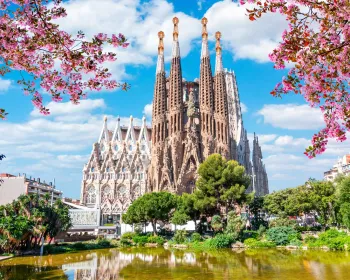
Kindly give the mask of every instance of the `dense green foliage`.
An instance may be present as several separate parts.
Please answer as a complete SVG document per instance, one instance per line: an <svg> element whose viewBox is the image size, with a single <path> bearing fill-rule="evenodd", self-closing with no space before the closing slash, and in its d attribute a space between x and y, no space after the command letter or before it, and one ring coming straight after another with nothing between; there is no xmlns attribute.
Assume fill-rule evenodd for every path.
<svg viewBox="0 0 350 280"><path fill-rule="evenodd" d="M160 221L167 224L171 218L171 212L176 206L176 200L175 196L167 192L151 192L153 193L148 193L140 197L134 201L123 216L122 218L124 223L130 224L139 223L151 223L153 228L154 235L157 235L156 223Z"/></svg>
<svg viewBox="0 0 350 280"><path fill-rule="evenodd" d="M112 241L105 239L101 238L103 239L98 238L98 239L90 241L81 242L69 243L64 243L56 245L46 245L44 248L44 253L47 254L53 254L64 253L75 252L85 250L91 250L109 248L119 247L120 245L118 241Z"/></svg>
<svg viewBox="0 0 350 280"><path fill-rule="evenodd" d="M186 230L177 230L174 235L173 240L176 244L182 244L186 242L187 240L187 234Z"/></svg>
<svg viewBox="0 0 350 280"><path fill-rule="evenodd" d="M235 243L235 239L229 234L217 234L214 238L208 239L205 242L206 247L207 247L210 249L216 249L225 248L229 248L234 241Z"/></svg>
<svg viewBox="0 0 350 280"><path fill-rule="evenodd" d="M240 214L240 209L243 203L251 199L251 195L245 193L250 183L249 177L245 175L245 169L234 160L226 161L220 154L212 154L199 166L198 173L199 177L196 183L196 189L194 193L196 197L195 208L200 210L202 214L212 215L220 213L220 208L223 207L228 211L233 210Z"/></svg>
<svg viewBox="0 0 350 280"><path fill-rule="evenodd" d="M273 242L278 246L291 244L290 243L290 241L295 240L300 240L301 238L300 234L295 230L290 227L283 226L279 227L275 227L271 228L266 232L266 236L268 240Z"/></svg>
<svg viewBox="0 0 350 280"><path fill-rule="evenodd" d="M321 248L326 247L332 250L350 250L350 236L348 235L344 232L333 229L331 229L319 235L319 238L315 238L311 237L306 239L305 241L307 245L311 248Z"/></svg>
<svg viewBox="0 0 350 280"><path fill-rule="evenodd" d="M245 227L245 220L241 219L241 217L236 215L235 212L231 211L230 211L227 216L227 224L224 232L229 235L230 235L236 240L240 239L242 235L243 231L243 230Z"/></svg>
<svg viewBox="0 0 350 280"><path fill-rule="evenodd" d="M262 241L258 240L255 238L249 238L244 240L244 245L249 248L271 248L276 247L276 244L274 242L268 241Z"/></svg>
<svg viewBox="0 0 350 280"><path fill-rule="evenodd" d="M6 205L0 206L0 250L6 252L29 250L33 249L36 250L41 244L42 237L45 241L48 237L50 240L60 232L68 229L70 225L70 221L68 209L60 200L57 200L52 207L50 201L50 196L48 195L43 198L40 198L36 195L22 195L16 200Z"/></svg>

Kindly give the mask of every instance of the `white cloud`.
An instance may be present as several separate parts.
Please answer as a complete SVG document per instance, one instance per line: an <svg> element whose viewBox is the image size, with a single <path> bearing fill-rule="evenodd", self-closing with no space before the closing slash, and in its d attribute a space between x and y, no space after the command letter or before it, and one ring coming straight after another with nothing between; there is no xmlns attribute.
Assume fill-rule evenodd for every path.
<svg viewBox="0 0 350 280"><path fill-rule="evenodd" d="M59 103L51 101L46 107L50 110L50 116L62 116L82 114L93 111L94 110L98 108L103 109L106 107L105 103L103 99L88 99L84 100L81 100L79 104L75 105L77 104L62 102ZM31 113L30 115L36 117L41 116L41 115L39 111L40 110L34 109Z"/></svg>
<svg viewBox="0 0 350 280"><path fill-rule="evenodd" d="M206 0L198 0L197 2L198 10L201 11L202 9L203 2L204 4L206 2Z"/></svg>
<svg viewBox="0 0 350 280"><path fill-rule="evenodd" d="M67 17L57 21L61 28L71 33L76 34L79 30L83 30L88 39L101 32L111 35L117 33L123 33L131 44L128 48L124 49L123 48L113 49L117 54L117 61L107 65L116 79L122 79L128 77L125 68L125 64L144 65L154 64L157 53L158 39L157 33L161 30L164 31L165 35L164 43L165 47L165 58L169 59L171 54L173 25L172 18L176 15L179 19L179 38L182 58L190 52L194 40L200 39L201 29L200 20L180 12L175 13L173 4L163 0L154 0L140 4L139 0L71 0L61 4L67 9ZM191 28L186 28L186 26L191 26Z"/></svg>
<svg viewBox="0 0 350 280"><path fill-rule="evenodd" d="M295 138L292 136L287 135L283 136L279 136L275 141L275 144L278 146L290 146L307 147L309 144L310 146L310 140L309 140L305 138Z"/></svg>
<svg viewBox="0 0 350 280"><path fill-rule="evenodd" d="M88 159L93 143L97 141L103 126L103 111L106 107L102 99L90 100L82 100L82 104L75 106L69 102L57 103L50 103L50 109L53 111L51 116L43 116L39 115L33 111L31 114L32 118L25 122L19 123L12 123L8 121L0 122L0 133L2 136L0 142L0 152L6 154L6 159L1 162L1 169L5 172L16 174L19 173L25 173L29 176L40 177L50 180L55 176L59 188L71 195L78 197L80 190L80 183L81 177L77 176L70 178L66 172L80 174L84 164ZM112 115L107 115L107 119L108 129L114 130L117 122L117 117ZM128 125L130 121L130 117L121 117L120 121L122 125ZM133 118L134 125L141 125L142 121L138 118ZM95 113L98 108L101 112Z"/></svg>
<svg viewBox="0 0 350 280"><path fill-rule="evenodd" d="M214 41L214 33L217 31L221 31L224 48L232 52L235 59L251 59L260 62L265 62L269 61L268 54L271 53L281 39L282 32L287 28L287 22L283 17L277 13L264 15L259 19L255 21L250 21L246 14L247 14L246 10L250 5L245 5L243 6L230 0L225 0L213 4L208 10L205 15L208 19L208 30L210 34L210 38Z"/></svg>
<svg viewBox="0 0 350 280"><path fill-rule="evenodd" d="M268 105L264 105L262 109L257 112L257 114L263 116L265 124L269 124L275 127L280 128L294 130L309 130L320 129L324 124L322 114L320 110L315 108L311 108L309 105L287 104L272 104Z"/></svg>
<svg viewBox="0 0 350 280"><path fill-rule="evenodd" d="M243 103L241 102L240 106L241 104L241 112L244 113L248 112L248 110L247 106Z"/></svg>
<svg viewBox="0 0 350 280"><path fill-rule="evenodd" d="M146 104L144 108L143 113L148 119L151 119L152 117L152 113L153 103L149 103L151 104Z"/></svg>
<svg viewBox="0 0 350 280"><path fill-rule="evenodd" d="M4 92L8 91L8 90L10 87L12 83L12 81L10 80L0 78L0 93L4 93Z"/></svg>

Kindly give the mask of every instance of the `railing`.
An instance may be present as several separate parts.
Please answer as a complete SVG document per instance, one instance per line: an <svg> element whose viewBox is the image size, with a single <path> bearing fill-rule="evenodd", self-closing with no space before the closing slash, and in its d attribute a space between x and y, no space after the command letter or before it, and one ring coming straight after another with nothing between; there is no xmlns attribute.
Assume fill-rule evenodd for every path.
<svg viewBox="0 0 350 280"><path fill-rule="evenodd" d="M98 226L99 224L99 211L96 209L87 210L77 209L71 209L70 208L69 213L73 227L90 226Z"/></svg>

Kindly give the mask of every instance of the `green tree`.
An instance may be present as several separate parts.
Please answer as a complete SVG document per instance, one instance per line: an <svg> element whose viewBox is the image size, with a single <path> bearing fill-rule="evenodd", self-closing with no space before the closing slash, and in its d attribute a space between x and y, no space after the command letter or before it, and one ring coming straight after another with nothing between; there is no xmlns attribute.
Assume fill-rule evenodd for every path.
<svg viewBox="0 0 350 280"><path fill-rule="evenodd" d="M261 210L262 211L263 211L264 205L264 197L254 197L250 203L249 204L249 213L253 216L251 220L252 228L254 230L258 230L261 225L262 225L265 227L267 227L267 222L262 219L264 218L260 217Z"/></svg>
<svg viewBox="0 0 350 280"><path fill-rule="evenodd" d="M148 193L140 197L134 201L123 216L122 218L123 222L127 224L151 222L153 229L153 234L157 235L156 223L159 222L168 223L172 215L172 211L176 208L176 200L175 196L167 192L154 192L152 193Z"/></svg>
<svg viewBox="0 0 350 280"><path fill-rule="evenodd" d="M234 211L230 211L227 216L227 223L225 231L225 233L230 235L233 239L237 240L242 234L245 227L245 220L243 220L239 215L238 217Z"/></svg>
<svg viewBox="0 0 350 280"><path fill-rule="evenodd" d="M172 222L175 226L178 225L183 225L187 224L187 223L190 219L190 218L185 212L180 210L176 210L173 214L171 218L171 224Z"/></svg>
<svg viewBox="0 0 350 280"><path fill-rule="evenodd" d="M177 210L179 210L186 214L189 218L189 220L195 221L194 222L196 230L197 228L197 221L200 217L201 213L195 206L196 199L197 199L195 195L193 194L183 193L182 195L178 197L178 201Z"/></svg>
<svg viewBox="0 0 350 280"><path fill-rule="evenodd" d="M335 214L334 210L336 201L336 190L334 185L332 182L318 181L314 181L316 182L307 183L305 187L309 190L305 194L309 200L311 205L310 210L316 211L319 217L320 222L324 224L330 223L335 220Z"/></svg>
<svg viewBox="0 0 350 280"><path fill-rule="evenodd" d="M214 215L212 218L212 219L210 224L212 228L216 233L222 231L223 229L223 223L220 216L218 215Z"/></svg>
<svg viewBox="0 0 350 280"><path fill-rule="evenodd" d="M337 177L336 184L337 182L336 189L336 202L337 210L339 210L338 221L342 224L348 228L350 228L350 177L346 176L342 176L338 178Z"/></svg>
<svg viewBox="0 0 350 280"><path fill-rule="evenodd" d="M0 206L0 244L2 251L11 252L15 250L22 250L37 249L39 246L42 239L46 240L48 236L51 239L61 231L67 230L70 225L71 225L67 207L59 199L52 207L50 201L50 196L48 195L43 198L40 198L36 195L22 195L16 200L6 205Z"/></svg>
<svg viewBox="0 0 350 280"><path fill-rule="evenodd" d="M243 204L251 199L252 195L245 192L250 183L250 178L246 176L244 167L239 165L235 160L226 161L220 154L212 154L199 166L198 173L199 177L196 183L196 189L195 194L196 198L195 203L195 208L208 215L219 214L221 207L225 208L227 212L235 208L236 214L240 213L241 207Z"/></svg>

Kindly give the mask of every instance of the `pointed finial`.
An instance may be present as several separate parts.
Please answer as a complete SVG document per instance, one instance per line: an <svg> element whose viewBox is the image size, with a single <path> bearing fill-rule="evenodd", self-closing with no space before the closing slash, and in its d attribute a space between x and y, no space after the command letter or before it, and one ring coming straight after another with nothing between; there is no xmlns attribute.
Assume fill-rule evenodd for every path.
<svg viewBox="0 0 350 280"><path fill-rule="evenodd" d="M104 122L107 122L107 116L104 116Z"/></svg>
<svg viewBox="0 0 350 280"><path fill-rule="evenodd" d="M145 123L146 121L146 117L144 115L142 118L142 122Z"/></svg>
<svg viewBox="0 0 350 280"><path fill-rule="evenodd" d="M131 114L130 116L130 120L132 123L133 119L133 116Z"/></svg>
<svg viewBox="0 0 350 280"><path fill-rule="evenodd" d="M221 36L221 32L217 31L215 34L216 42L216 51L217 53L221 53L221 47L220 42Z"/></svg>
<svg viewBox="0 0 350 280"><path fill-rule="evenodd" d="M120 116L118 116L117 119L118 122L120 122Z"/></svg>
<svg viewBox="0 0 350 280"><path fill-rule="evenodd" d="M178 30L178 26L179 20L177 17L174 17L173 20L174 28L173 35L173 39L175 42L178 38L178 34L179 34Z"/></svg>
<svg viewBox="0 0 350 280"><path fill-rule="evenodd" d="M206 38L207 40L208 36L207 29L206 24L207 26L208 21L206 17L203 17L201 21L202 25L202 38Z"/></svg>
<svg viewBox="0 0 350 280"><path fill-rule="evenodd" d="M158 33L159 42L158 49L158 54L162 54L164 51L164 45L163 43L164 33L165 32L161 31L159 32Z"/></svg>

